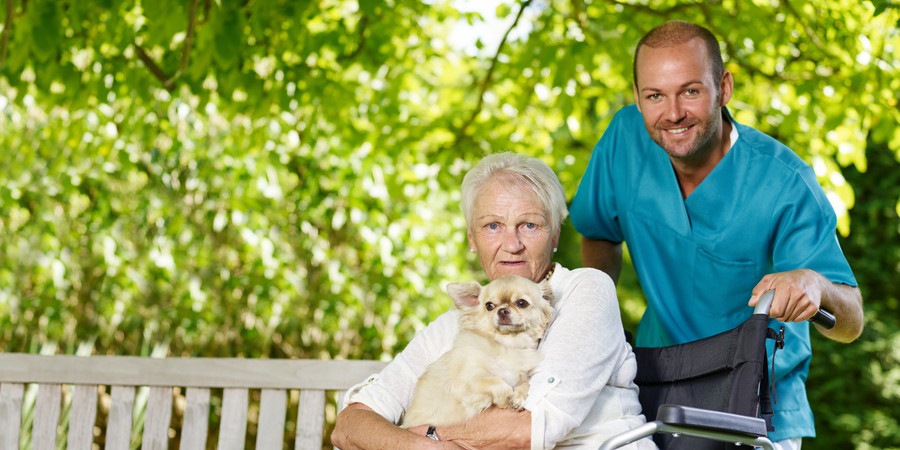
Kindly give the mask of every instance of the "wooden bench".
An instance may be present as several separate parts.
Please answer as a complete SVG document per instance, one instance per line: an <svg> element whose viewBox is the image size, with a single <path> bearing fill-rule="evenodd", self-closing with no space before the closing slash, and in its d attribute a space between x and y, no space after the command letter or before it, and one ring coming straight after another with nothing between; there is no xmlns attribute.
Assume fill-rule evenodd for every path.
<svg viewBox="0 0 900 450"><path fill-rule="evenodd" d="M214 442L207 437L212 424L219 423L215 446L219 450L244 449L249 421L256 424L256 449L322 449L326 419L326 391L340 399L345 390L381 369L385 362L362 360L293 360L218 358L156 358L113 356L46 356L22 354L0 354L0 450L17 450L21 438L30 439L33 450L57 450L57 443L70 450L91 450L96 437L101 436L105 450L126 450L134 447L134 434L140 439L139 447L145 450L167 449L171 439L183 450L206 450ZM297 404L295 417L288 403ZM296 429L287 429L291 421L296 423ZM296 438L285 443L291 432Z"/></svg>

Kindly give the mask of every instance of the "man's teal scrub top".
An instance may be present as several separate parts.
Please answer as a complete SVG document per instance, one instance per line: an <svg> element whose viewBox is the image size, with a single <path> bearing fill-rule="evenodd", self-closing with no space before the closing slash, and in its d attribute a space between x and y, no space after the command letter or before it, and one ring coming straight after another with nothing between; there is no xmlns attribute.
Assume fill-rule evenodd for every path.
<svg viewBox="0 0 900 450"><path fill-rule="evenodd" d="M765 274L803 268L815 270L834 282L856 286L856 281L836 239L836 216L811 168L787 147L757 130L735 123L725 107L722 114L736 127L737 137L728 153L687 199L683 199L668 154L649 137L638 109L633 105L620 109L597 145L569 210L575 228L586 238L625 242L649 305L640 323L636 341L637 346L666 346L707 337L736 327L753 313L747 305L753 288ZM776 354L777 400L773 441L815 435L813 420L804 387L811 356L809 325L805 323L786 323L785 348Z"/></svg>

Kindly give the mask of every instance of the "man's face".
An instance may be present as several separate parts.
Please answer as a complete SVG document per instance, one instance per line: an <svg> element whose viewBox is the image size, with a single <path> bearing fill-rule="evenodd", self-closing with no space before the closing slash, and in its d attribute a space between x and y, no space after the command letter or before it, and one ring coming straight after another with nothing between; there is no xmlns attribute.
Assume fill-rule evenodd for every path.
<svg viewBox="0 0 900 450"><path fill-rule="evenodd" d="M638 54L637 66L637 83L634 88L635 99L642 114L645 125L652 139L665 150L671 158L684 161L702 159L721 144L723 138L721 130L722 116L721 107L727 103L731 95L731 76L727 71L721 80L713 80L706 49L701 39L696 38L674 47L657 48L643 47Z"/></svg>

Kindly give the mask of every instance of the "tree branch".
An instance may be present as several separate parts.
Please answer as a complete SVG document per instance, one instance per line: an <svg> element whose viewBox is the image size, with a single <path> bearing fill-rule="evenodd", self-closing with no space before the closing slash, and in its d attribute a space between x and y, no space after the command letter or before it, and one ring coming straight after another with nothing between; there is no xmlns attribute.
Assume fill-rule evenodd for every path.
<svg viewBox="0 0 900 450"><path fill-rule="evenodd" d="M571 0L571 4L573 12L573 17L576 23L577 23L583 34L586 34L589 27L589 25L585 8L584 0Z"/></svg>
<svg viewBox="0 0 900 450"><path fill-rule="evenodd" d="M337 61L345 61L353 59L362 52L365 47L366 38L365 33L369 24L369 19L366 15L362 16L357 25L357 46L355 50L348 54L339 56Z"/></svg>
<svg viewBox="0 0 900 450"><path fill-rule="evenodd" d="M175 78L179 77L186 72L189 64L190 54L195 33L196 21L196 13L198 0L191 0L188 10L188 22L185 40L183 45L181 58L178 72Z"/></svg>
<svg viewBox="0 0 900 450"><path fill-rule="evenodd" d="M784 0L783 4L790 13L794 16L798 23L803 29L805 33L816 47L825 54L830 56L826 49L826 46L812 28L808 24L808 20L801 16L801 15L790 1Z"/></svg>
<svg viewBox="0 0 900 450"><path fill-rule="evenodd" d="M516 28L526 8L531 4L532 0L523 1L514 21L504 34L491 61L487 72L484 77L478 84L478 98L476 106L469 117L457 131L454 139L456 143L462 141L466 136L466 130L475 120L483 108L484 96L489 87L503 48L512 30Z"/></svg>
<svg viewBox="0 0 900 450"><path fill-rule="evenodd" d="M174 86L172 78L167 75L153 60L140 45L135 43L133 46L139 59L148 69L162 84L165 89L170 92L174 92Z"/></svg>
<svg viewBox="0 0 900 450"><path fill-rule="evenodd" d="M685 11L698 6L703 6L707 4L705 2L685 3L677 4L667 8L661 8L649 6L644 4L640 4L627 2L623 2L615 0L607 0L607 3L624 8L665 18L668 17L672 17L676 13Z"/></svg>
<svg viewBox="0 0 900 450"><path fill-rule="evenodd" d="M714 35L716 35L724 47L723 54L731 55L731 61L742 69L743 71L751 76L757 76L775 82L794 82L808 80L814 77L814 74L806 73L798 73L792 74L788 72L781 71L767 72L762 70L755 64L746 61L738 56L734 49L738 47L729 40L729 33L716 27L711 23L706 25ZM789 60L788 63L793 63L801 58L795 57Z"/></svg>
<svg viewBox="0 0 900 450"><path fill-rule="evenodd" d="M204 13L203 18L199 23L200 25L204 24L209 21L212 0L205 0L204 5Z"/></svg>
<svg viewBox="0 0 900 450"><path fill-rule="evenodd" d="M7 13L2 34L0 37L0 68L5 67L7 57L9 37L11 33L15 11L14 0L7 0L6 5L6 11Z"/></svg>

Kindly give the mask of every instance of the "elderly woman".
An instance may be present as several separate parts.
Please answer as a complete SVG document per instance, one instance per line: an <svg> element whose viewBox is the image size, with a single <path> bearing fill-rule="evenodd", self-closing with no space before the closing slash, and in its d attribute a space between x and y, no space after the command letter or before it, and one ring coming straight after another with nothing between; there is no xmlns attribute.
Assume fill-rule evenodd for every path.
<svg viewBox="0 0 900 450"><path fill-rule="evenodd" d="M569 270L551 261L559 240L562 223L568 215L563 188L554 172L541 160L510 153L488 155L466 174L462 184L462 208L468 227L468 243L490 281L512 273L538 282L549 278L555 299L553 305L556 313L539 348L544 358L530 379L530 389L524 409L519 411L492 407L467 422L455 426L400 428L398 424L409 404L418 376L450 347L458 331L457 311L446 312L420 332L384 370L350 391L349 404L338 416L331 442L341 449L453 449L457 448L502 449L597 448L605 439L645 423L633 378L637 369L634 356L625 339L614 284L605 273L589 268ZM634 449L656 448L648 438L628 447Z"/></svg>

